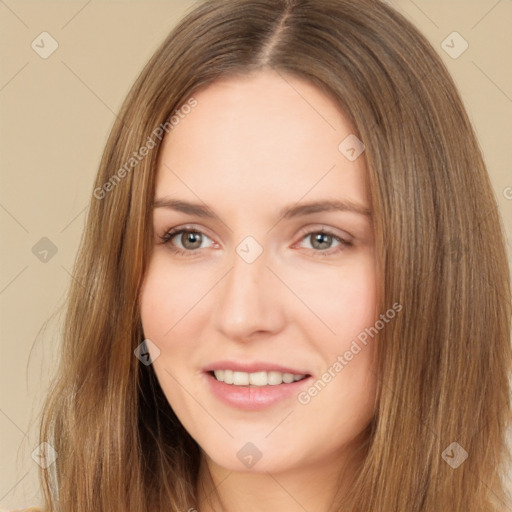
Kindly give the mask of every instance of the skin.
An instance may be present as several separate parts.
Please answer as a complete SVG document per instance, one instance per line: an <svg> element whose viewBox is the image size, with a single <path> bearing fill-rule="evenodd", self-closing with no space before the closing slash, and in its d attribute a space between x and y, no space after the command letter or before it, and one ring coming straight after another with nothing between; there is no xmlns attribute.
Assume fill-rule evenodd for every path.
<svg viewBox="0 0 512 512"><path fill-rule="evenodd" d="M336 482L341 467L351 475L362 457L349 458L360 445L360 435L373 417L376 386L373 343L369 342L307 405L300 404L296 396L260 411L243 411L219 401L208 389L202 367L225 358L240 361L265 360L307 370L316 380L348 350L355 337L378 318L374 241L371 218L348 211L326 211L289 219L279 219L278 212L283 206L315 200L346 199L370 209L364 153L353 162L338 150L338 144L355 130L331 99L307 81L267 69L250 75L222 79L194 93L198 105L165 137L158 159L155 199L169 197L206 204L219 215L221 221L186 214L163 207L153 209L155 244L141 292L141 317L144 333L161 351L150 350L156 375L173 410L203 451L198 487L201 511L283 511L328 511L336 489L347 488L349 475ZM236 253L236 247L250 234L264 250L250 265ZM261 451L262 458L249 469L239 460L237 453L249 440ZM195 242L188 233L175 235L166 245L158 238L174 227L203 232ZM322 226L353 245L345 247L333 237L315 244L315 235ZM172 252L171 245L193 254L187 257ZM208 472L212 475L219 496L212 495Z"/></svg>

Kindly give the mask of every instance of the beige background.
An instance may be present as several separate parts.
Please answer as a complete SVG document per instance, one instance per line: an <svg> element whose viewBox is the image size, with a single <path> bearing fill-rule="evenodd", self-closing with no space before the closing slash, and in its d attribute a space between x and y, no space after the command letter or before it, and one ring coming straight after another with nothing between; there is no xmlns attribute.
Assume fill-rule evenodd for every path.
<svg viewBox="0 0 512 512"><path fill-rule="evenodd" d="M105 141L121 103L141 68L178 19L195 4L188 1L44 1L0 0L0 48L3 63L0 76L1 162L0 221L3 243L0 283L1 338L0 455L0 509L40 504L36 464L31 455L37 444L36 427L42 399L47 389L49 374L55 367L58 336L62 318L59 314L71 276L71 270L83 227L94 178ZM507 231L509 246L512 239L512 145L509 140L512 133L512 0L390 0L390 4L402 12L428 37L454 76L478 134ZM460 57L452 59L440 45L453 31L458 31L470 46ZM48 59L42 59L30 45L44 30L58 42L58 48ZM44 236L57 247L57 253L42 263L31 249ZM48 319L47 330L41 330Z"/></svg>

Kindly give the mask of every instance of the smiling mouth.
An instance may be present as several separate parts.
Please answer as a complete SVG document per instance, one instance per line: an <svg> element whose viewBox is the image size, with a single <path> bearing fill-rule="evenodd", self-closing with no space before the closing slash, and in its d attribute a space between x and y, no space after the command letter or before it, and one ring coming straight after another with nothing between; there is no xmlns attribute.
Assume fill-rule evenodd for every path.
<svg viewBox="0 0 512 512"><path fill-rule="evenodd" d="M207 372L218 381L235 386L246 386L253 387L274 386L284 384L289 384L300 381L308 377L308 374L300 374L284 373L276 371L261 371L248 373L248 372L235 371L225 369L227 370L218 370Z"/></svg>

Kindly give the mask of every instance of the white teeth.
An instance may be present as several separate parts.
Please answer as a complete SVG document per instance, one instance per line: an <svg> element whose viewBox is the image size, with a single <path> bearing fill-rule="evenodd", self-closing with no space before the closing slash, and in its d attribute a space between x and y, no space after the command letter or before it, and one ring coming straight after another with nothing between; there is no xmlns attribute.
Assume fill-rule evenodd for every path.
<svg viewBox="0 0 512 512"><path fill-rule="evenodd" d="M263 372L256 372L248 374L248 380L251 385L260 386L268 385L267 372L261 371Z"/></svg>
<svg viewBox="0 0 512 512"><path fill-rule="evenodd" d="M294 381L294 375L290 373L284 373L282 377L284 383L290 383Z"/></svg>
<svg viewBox="0 0 512 512"><path fill-rule="evenodd" d="M242 386L252 385L255 386L278 385L285 383L290 383L301 380L305 377L305 374L299 374L283 373L275 371L268 372L264 371L249 373L229 370L215 370L214 374L217 380L224 383Z"/></svg>
<svg viewBox="0 0 512 512"><path fill-rule="evenodd" d="M249 374L244 372L235 371L234 373L233 371L233 384L236 385L248 385L249 383Z"/></svg>
<svg viewBox="0 0 512 512"><path fill-rule="evenodd" d="M283 381L282 376L283 378L283 376L281 372L273 371L267 373L267 384L272 385L278 385L282 383Z"/></svg>

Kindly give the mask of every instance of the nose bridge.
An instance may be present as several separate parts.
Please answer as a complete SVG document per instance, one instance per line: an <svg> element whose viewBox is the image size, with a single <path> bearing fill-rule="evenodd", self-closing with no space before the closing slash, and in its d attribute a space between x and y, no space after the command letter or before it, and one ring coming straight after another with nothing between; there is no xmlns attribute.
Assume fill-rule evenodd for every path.
<svg viewBox="0 0 512 512"><path fill-rule="evenodd" d="M268 268L268 254L258 242L252 237L247 237L234 248L234 252L230 260L231 268L223 281L219 298L216 309L216 326L226 337L235 338L245 338L255 331L273 330L276 326L276 320L279 314L279 307L277 303L275 289L277 283L271 283L275 278Z"/></svg>

